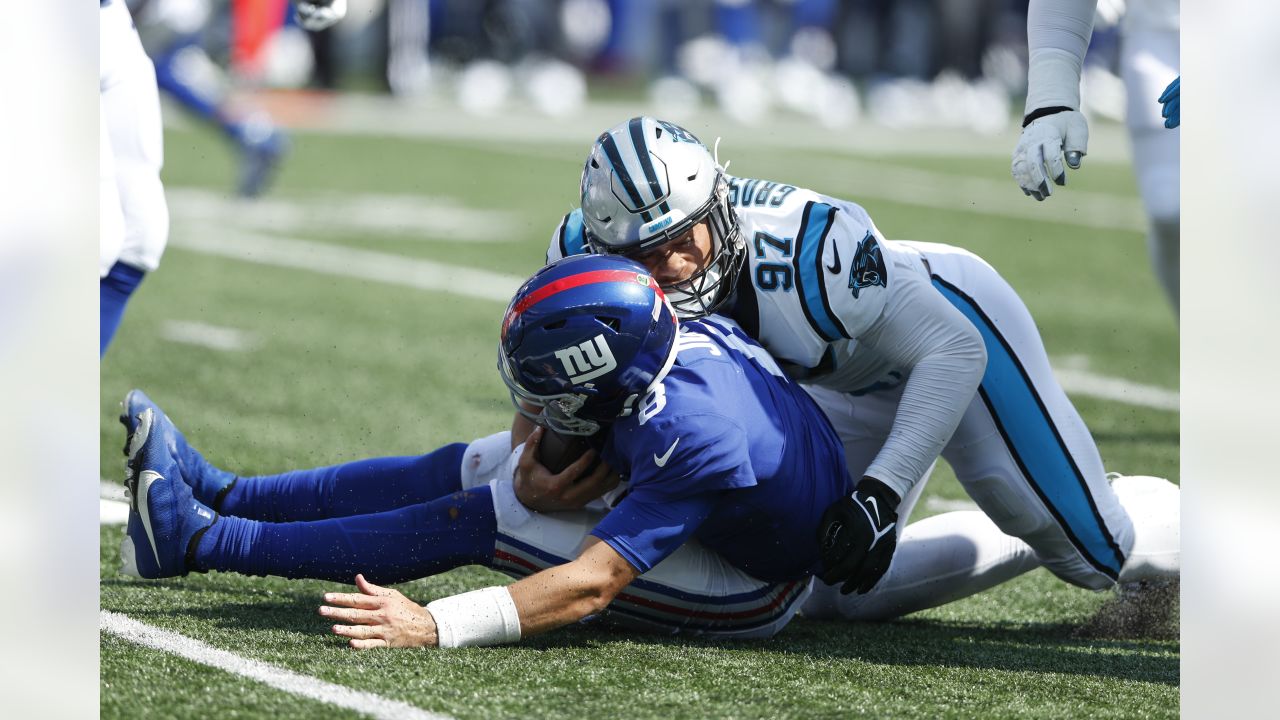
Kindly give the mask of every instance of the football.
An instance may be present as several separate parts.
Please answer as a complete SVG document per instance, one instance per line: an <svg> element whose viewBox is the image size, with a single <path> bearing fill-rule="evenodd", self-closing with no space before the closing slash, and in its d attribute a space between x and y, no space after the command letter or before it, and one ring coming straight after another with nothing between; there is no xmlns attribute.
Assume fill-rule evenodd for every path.
<svg viewBox="0 0 1280 720"><path fill-rule="evenodd" d="M571 464L578 459L589 449L590 445L586 436L562 434L548 428L544 430L544 434L539 445L537 458L541 464L553 473L560 473Z"/></svg>

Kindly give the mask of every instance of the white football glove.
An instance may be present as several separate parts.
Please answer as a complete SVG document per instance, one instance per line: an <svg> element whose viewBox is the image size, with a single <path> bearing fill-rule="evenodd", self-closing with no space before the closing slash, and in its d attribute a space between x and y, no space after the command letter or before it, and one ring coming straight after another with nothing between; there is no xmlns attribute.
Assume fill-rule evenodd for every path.
<svg viewBox="0 0 1280 720"><path fill-rule="evenodd" d="M1041 202L1052 194L1049 179L1062 187L1066 184L1066 166L1074 170L1079 168L1082 157L1087 154L1088 128L1085 118L1078 110L1063 110L1052 114L1037 118L1025 127L1012 156L1011 173L1025 194Z"/></svg>
<svg viewBox="0 0 1280 720"><path fill-rule="evenodd" d="M347 0L299 0L296 5L296 19L303 28L309 31L321 31L333 25L343 18L347 11Z"/></svg>

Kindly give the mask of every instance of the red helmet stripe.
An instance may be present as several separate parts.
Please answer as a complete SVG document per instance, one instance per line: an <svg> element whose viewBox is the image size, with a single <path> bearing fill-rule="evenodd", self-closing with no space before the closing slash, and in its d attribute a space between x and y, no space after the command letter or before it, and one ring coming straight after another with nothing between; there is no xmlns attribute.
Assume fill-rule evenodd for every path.
<svg viewBox="0 0 1280 720"><path fill-rule="evenodd" d="M504 319L500 335L505 338L509 325L513 322L524 312L534 305L559 293L586 285L610 282L624 282L637 285L639 280L643 279L646 285L661 297L665 297L658 284L647 275L641 272L629 270L598 270L575 274L549 283L528 294L514 306Z"/></svg>

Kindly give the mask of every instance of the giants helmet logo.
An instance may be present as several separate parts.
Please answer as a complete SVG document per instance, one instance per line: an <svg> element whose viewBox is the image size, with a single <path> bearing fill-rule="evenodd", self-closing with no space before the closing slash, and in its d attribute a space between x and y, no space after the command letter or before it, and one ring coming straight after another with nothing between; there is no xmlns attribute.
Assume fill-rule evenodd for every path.
<svg viewBox="0 0 1280 720"><path fill-rule="evenodd" d="M599 334L592 339L574 346L555 351L555 355L562 363L571 383L576 384L599 377L617 368L617 362L603 334Z"/></svg>

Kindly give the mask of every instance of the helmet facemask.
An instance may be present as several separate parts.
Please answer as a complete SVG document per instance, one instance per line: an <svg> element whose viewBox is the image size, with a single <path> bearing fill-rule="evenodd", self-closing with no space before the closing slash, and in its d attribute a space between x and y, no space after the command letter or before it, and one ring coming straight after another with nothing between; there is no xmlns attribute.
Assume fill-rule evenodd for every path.
<svg viewBox="0 0 1280 720"><path fill-rule="evenodd" d="M722 172L717 171L714 192L703 206L680 222L637 245L622 249L611 247L588 232L587 240L593 251L599 254L618 254L633 258L685 235L704 220L708 220L712 244L711 255L705 266L686 279L679 282L661 286L679 319L694 319L711 314L726 302L732 294L745 258L746 249L737 216L729 202L728 184Z"/></svg>

